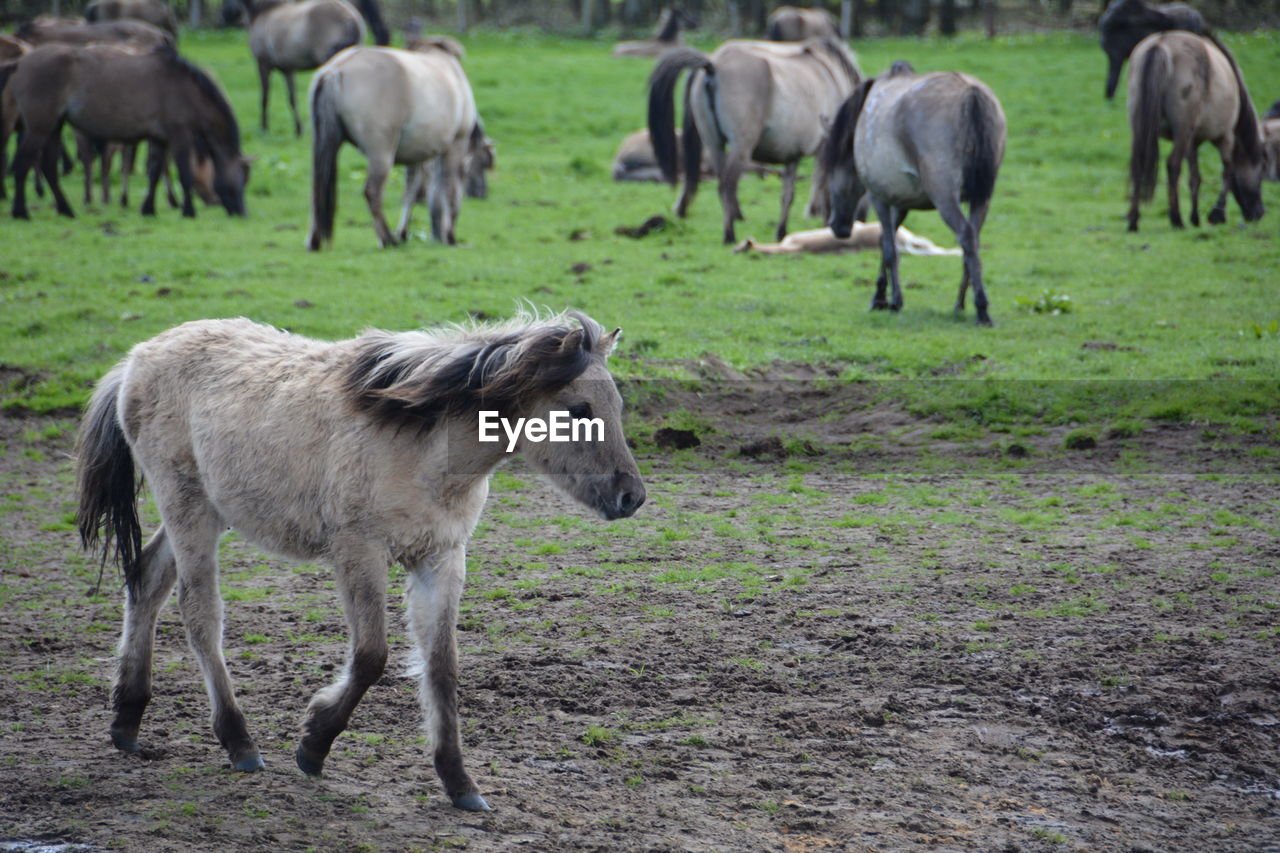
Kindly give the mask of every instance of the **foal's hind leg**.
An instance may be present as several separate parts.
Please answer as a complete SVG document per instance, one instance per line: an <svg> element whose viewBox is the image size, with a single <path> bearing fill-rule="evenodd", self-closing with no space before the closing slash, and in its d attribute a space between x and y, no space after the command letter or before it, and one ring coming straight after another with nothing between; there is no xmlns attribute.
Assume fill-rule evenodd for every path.
<svg viewBox="0 0 1280 853"><path fill-rule="evenodd" d="M42 159L41 170L48 184L55 201L55 208L59 214L71 218L75 215L61 188L59 167L60 161L66 154L60 141L61 137L61 125L53 138L59 144L46 146Z"/></svg>
<svg viewBox="0 0 1280 853"><path fill-rule="evenodd" d="M350 634L347 664L340 680L316 693L309 706L301 741L294 756L299 768L311 775L319 775L333 742L347 726L351 715L364 693L383 675L388 654L385 621L386 580L387 572L385 556L378 552L358 549L348 554L339 554L335 562L337 586Z"/></svg>
<svg viewBox="0 0 1280 853"><path fill-rule="evenodd" d="M903 303L899 282L896 231L905 219L906 212L873 198L872 202L881 225L881 265L870 310L888 310L899 311ZM886 290L891 282L892 288L892 300L886 300Z"/></svg>
<svg viewBox="0 0 1280 853"><path fill-rule="evenodd" d="M458 722L456 624L465 573L465 550L460 546L414 568L408 590L409 621L424 667L420 689L420 696L426 714L428 731L432 741L434 766L453 805L457 808L474 811L490 810L488 805L464 767Z"/></svg>
<svg viewBox="0 0 1280 853"><path fill-rule="evenodd" d="M137 590L129 589L126 599L124 625L119 647L119 658L115 683L112 693L113 721L110 728L113 744L122 751L136 753L141 751L137 738L142 716L152 696L152 664L156 624L160 609L167 600L176 581L176 567L174 555L165 528L161 527L143 550L140 561L140 582Z"/></svg>

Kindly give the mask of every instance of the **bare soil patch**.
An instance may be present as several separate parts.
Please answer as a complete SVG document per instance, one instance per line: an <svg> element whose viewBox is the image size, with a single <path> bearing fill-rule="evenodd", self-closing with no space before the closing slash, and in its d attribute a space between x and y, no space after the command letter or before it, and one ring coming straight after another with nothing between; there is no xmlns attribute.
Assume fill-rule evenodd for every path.
<svg viewBox="0 0 1280 853"><path fill-rule="evenodd" d="M94 596L97 565L76 550L68 422L0 420L0 607L0 837L133 850L919 850L1260 851L1280 846L1280 521L1274 445L1262 437L1189 427L1151 430L1076 453L1063 450L1061 431L956 440L901 411L817 391L811 398L747 387L698 403L711 428L690 449L641 449L651 501L634 520L600 524L518 463L503 469L474 544L461 633L464 752L494 812L475 816L450 809L430 766L402 631L392 638L398 664L365 698L318 781L303 777L290 758L305 702L341 668L346 636L325 567L284 563L233 539L223 547L227 659L268 769L251 777L231 772L210 731L204 691L172 606L160 620L154 701L144 722L145 758L118 755L107 738L110 679L122 597L110 572ZM774 436L778 447L747 457L739 449Z"/></svg>

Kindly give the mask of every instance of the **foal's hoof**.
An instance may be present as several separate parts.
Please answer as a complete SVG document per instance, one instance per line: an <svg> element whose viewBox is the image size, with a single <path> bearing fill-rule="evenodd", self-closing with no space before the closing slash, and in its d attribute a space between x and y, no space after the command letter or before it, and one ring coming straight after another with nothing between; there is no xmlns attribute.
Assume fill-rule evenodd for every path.
<svg viewBox="0 0 1280 853"><path fill-rule="evenodd" d="M452 804L455 808L470 811L480 812L492 810L484 798L478 793L472 793L451 798Z"/></svg>
<svg viewBox="0 0 1280 853"><path fill-rule="evenodd" d="M1224 224L1226 221L1225 211L1215 207L1208 215L1207 220L1211 225Z"/></svg>
<svg viewBox="0 0 1280 853"><path fill-rule="evenodd" d="M299 746L295 753L295 760L299 768L306 774L310 776L320 776L322 772L325 756L314 753L301 746Z"/></svg>
<svg viewBox="0 0 1280 853"><path fill-rule="evenodd" d="M246 756L232 762L232 768L236 771L246 773L251 773L260 771L265 768L265 763L259 754L255 753L250 755Z"/></svg>

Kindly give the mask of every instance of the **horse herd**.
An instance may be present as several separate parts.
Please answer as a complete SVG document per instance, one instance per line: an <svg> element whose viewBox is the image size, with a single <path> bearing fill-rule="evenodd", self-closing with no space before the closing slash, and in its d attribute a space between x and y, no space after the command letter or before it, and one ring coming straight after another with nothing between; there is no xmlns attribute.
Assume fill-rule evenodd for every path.
<svg viewBox="0 0 1280 853"><path fill-rule="evenodd" d="M137 754L140 723L150 700L156 617L175 585L187 635L205 680L216 735L236 770L257 771L264 763L237 702L221 650L222 610L217 584L216 543L228 528L284 556L332 561L352 641L341 677L312 698L294 760L305 773L317 775L358 702L387 666L385 608L388 563L400 562L409 574L409 624L423 662L421 698L430 726L436 771L455 807L482 811L489 806L464 766L458 722L456 624L469 539L485 502L490 474L508 455L476 433L481 412L545 420L558 411L602 423L601 440L555 444L523 435L514 449L605 520L629 517L645 502L645 489L621 428L621 401L605 362L620 334L576 314L421 332L375 332L337 343L312 341L242 320L190 322L139 345L98 384L83 421L77 445L78 525L84 546L113 553L125 572L126 604L110 731L115 747ZM972 286L978 323L991 324L978 246L1005 150L1007 125L1000 101L984 82L959 72L917 73L907 61L866 78L828 15L781 9L773 41L731 41L707 55L678 43L689 16L669 17L650 82L648 132L658 175L673 183L684 173L677 214L686 215L708 162L719 187L726 243L735 240L738 180L745 170L778 168L783 186L777 239L784 240L800 159L817 155L812 210L825 216L833 237L882 248L873 309L901 309L898 251L945 252L900 228L909 210L936 209L956 235L964 263L956 309ZM406 239L411 208L425 193L435 239L452 244L466 173L493 160L455 40L415 36L405 50L362 46L364 25L345 0L239 0L248 16L251 48L263 81L262 124L266 127L266 85L272 69L284 72L292 105L292 72L319 65L309 92L313 138L313 194L309 249L333 238L338 148L352 142L369 160L365 192L381 246ZM147 213L153 213L157 182L172 159L183 191L183 214L194 215L191 191L205 185L230 214L243 214L248 169L235 116L212 78L176 53L172 32L145 21L89 22L43 21L24 29L18 57L0 65L4 121L20 121L22 136L14 161L14 217L27 218L25 177L38 166L61 214L72 215L58 182L62 125L70 122L90 152L149 141ZM1169 161L1170 217L1181 226L1176 190L1181 159L1190 157L1192 223L1198 223L1196 145L1213 141L1224 160L1224 188L1208 220L1222 222L1227 191L1234 193L1248 221L1263 215L1259 187L1266 161L1261 127L1231 52L1210 34L1153 26L1143 0L1118 0L1103 18L1104 46L1132 49L1129 95L1133 132L1131 229L1154 183L1156 139L1163 132L1175 141ZM381 215L383 185L397 163L410 169L401 220L393 233ZM136 500L142 476L150 483L163 523L144 547ZM684 123L678 134L673 120L676 83L686 73ZM823 243L807 237L789 244L801 252ZM881 226L858 222L873 206Z"/></svg>

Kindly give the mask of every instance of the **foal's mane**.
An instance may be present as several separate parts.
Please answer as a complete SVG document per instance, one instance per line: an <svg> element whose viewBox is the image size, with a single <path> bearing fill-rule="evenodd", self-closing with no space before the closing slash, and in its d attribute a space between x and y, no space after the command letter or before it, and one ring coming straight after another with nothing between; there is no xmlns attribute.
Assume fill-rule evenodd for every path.
<svg viewBox="0 0 1280 853"><path fill-rule="evenodd" d="M602 326L582 313L569 312L545 318L523 313L507 323L490 325L474 324L454 325L428 331L392 333L375 329L356 339L354 355L340 379L344 390L356 407L382 421L429 430L441 420L484 407L512 414L530 395L556 392L580 376L594 362L608 354L600 351Z"/></svg>

